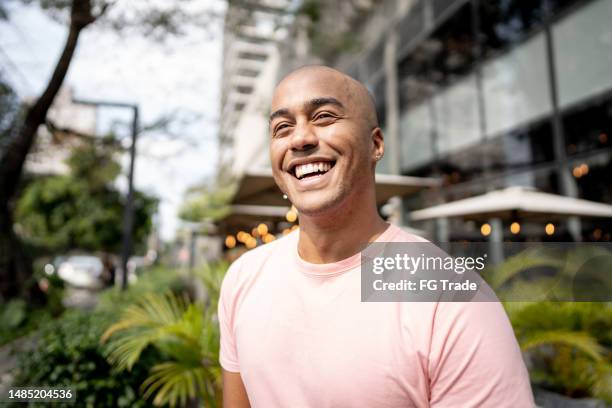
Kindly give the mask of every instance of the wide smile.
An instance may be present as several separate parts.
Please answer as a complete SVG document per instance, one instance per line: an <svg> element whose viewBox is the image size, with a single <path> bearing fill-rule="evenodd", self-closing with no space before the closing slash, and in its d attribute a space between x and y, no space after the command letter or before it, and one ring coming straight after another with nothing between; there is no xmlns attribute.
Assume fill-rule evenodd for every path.
<svg viewBox="0 0 612 408"><path fill-rule="evenodd" d="M309 163L293 165L288 171L296 182L298 186L302 188L309 187L313 187L319 184L323 184L330 176L336 163L335 161L317 161Z"/></svg>

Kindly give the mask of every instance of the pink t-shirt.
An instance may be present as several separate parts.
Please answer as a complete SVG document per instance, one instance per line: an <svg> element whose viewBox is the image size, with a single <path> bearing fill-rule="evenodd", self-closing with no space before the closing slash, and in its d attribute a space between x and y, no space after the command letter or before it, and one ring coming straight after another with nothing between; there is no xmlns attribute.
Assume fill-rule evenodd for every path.
<svg viewBox="0 0 612 408"><path fill-rule="evenodd" d="M533 407L534 403L527 372L507 316L499 303L428 303L406 302L373 303L361 302L360 279L360 253L333 264L311 264L301 259L297 253L298 231L246 253L233 263L224 279L219 305L221 337L220 363L225 370L241 374L252 407L381 407ZM391 225L376 241L381 242L414 242L423 240Z"/></svg>

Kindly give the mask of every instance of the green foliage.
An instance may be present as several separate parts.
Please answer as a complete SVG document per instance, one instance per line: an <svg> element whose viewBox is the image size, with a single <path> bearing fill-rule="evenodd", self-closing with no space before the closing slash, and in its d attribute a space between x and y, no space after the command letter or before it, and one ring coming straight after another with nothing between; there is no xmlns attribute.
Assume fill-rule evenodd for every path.
<svg viewBox="0 0 612 408"><path fill-rule="evenodd" d="M73 178L86 181L89 185L90 191L102 191L110 185L119 175L121 171L121 167L114 157L114 150L109 148L104 148L91 143L84 143L74 148L67 162ZM112 144L113 137L108 137L109 144Z"/></svg>
<svg viewBox="0 0 612 408"><path fill-rule="evenodd" d="M196 271L196 275L199 277L207 291L209 303L209 308L213 310L217 310L218 301L220 296L220 290L223 279L229 267L229 263L222 261L212 264L206 264L201 268Z"/></svg>
<svg viewBox="0 0 612 408"><path fill-rule="evenodd" d="M210 303L206 306L192 303L177 290L160 295L161 288L168 287L172 275L176 286L176 275L163 268L158 268L149 272L128 291L128 298L137 299L129 308L124 308L121 319L107 328L101 340L108 343L108 359L119 370L129 371L142 360L142 352L154 347L164 359L151 367L148 378L140 385L144 398L152 398L155 405L167 404L184 406L188 401L199 400L205 402L207 407L220 406L220 378L221 370L218 363L219 343L219 333L215 315L221 283L228 266L225 262L203 267L198 273L206 287ZM116 296L112 291L110 296L100 303L107 309L108 304L117 302Z"/></svg>
<svg viewBox="0 0 612 408"><path fill-rule="evenodd" d="M297 11L297 13L306 16L313 23L318 23L321 18L321 11L322 5L320 0L307 0L302 3L300 7Z"/></svg>
<svg viewBox="0 0 612 408"><path fill-rule="evenodd" d="M211 221L219 220L225 217L230 211L230 203L235 191L235 185L231 184L214 188L206 186L200 186L192 188L188 193L187 197L180 210L179 215L183 220L194 222L201 222L206 220Z"/></svg>
<svg viewBox="0 0 612 408"><path fill-rule="evenodd" d="M124 202L121 195L112 184L119 173L120 167L113 156L113 151L90 143L85 143L74 150L68 160L71 171L71 175L47 177L35 180L28 185L17 203L16 220L20 227L21 234L31 245L54 252L66 251L77 248L92 251L117 252L121 243ZM156 200L136 191L135 198L135 242L142 246L152 227L151 218L157 206Z"/></svg>
<svg viewBox="0 0 612 408"><path fill-rule="evenodd" d="M140 359L143 350L152 345L163 354L169 356L170 360L154 365L151 369L151 374L143 383L141 388L146 399L154 395L153 403L158 406L166 404L183 406L190 400L201 398L207 402L207 406L214 406L218 404L220 370L218 366L219 338L217 325L210 310L205 310L201 307L171 293L161 295L151 293L127 309L120 320L108 328L102 337L103 342L108 341L108 359L118 370L131 370Z"/></svg>
<svg viewBox="0 0 612 408"><path fill-rule="evenodd" d="M177 37L184 34L191 28L203 28L217 16L195 0L182 0L171 2L162 2L158 3L145 1L118 2L114 0L91 0L91 12L98 24L112 29L120 33L124 31L137 29L144 36L158 40L162 40L169 36ZM74 0L20 0L27 4L35 3L52 18L61 23L67 24L69 12Z"/></svg>
<svg viewBox="0 0 612 408"><path fill-rule="evenodd" d="M507 259L504 263L488 274L487 280L502 299L533 299L538 301L506 301L504 305L512 323L521 348L526 354L531 365L530 374L532 381L542 387L572 397L595 397L612 403L612 307L611 303L581 302L556 302L557 299L567 299L571 294L573 275L590 260L601 259L601 255L608 255L600 248L591 246L578 248L564 253L536 248L525 251ZM551 269L555 271L554 277L549 273Z"/></svg>
<svg viewBox="0 0 612 408"><path fill-rule="evenodd" d="M123 312L126 306L134 303L149 293L163 293L169 291L179 294L188 292L187 279L180 275L180 270L160 266L145 269L139 276L138 280L133 284L129 285L126 292L117 287L109 288L99 295L98 301L99 307L108 310L113 310L117 317Z"/></svg>
<svg viewBox="0 0 612 408"><path fill-rule="evenodd" d="M40 327L50 320L59 316L63 313L64 309L62 301L64 290L64 282L57 275L47 276L42 272L42 268L39 268L38 272L33 275L30 284L37 285L39 281L44 281L46 288L45 292L46 298L44 303L27 303L22 299L17 298L0 305L0 345L5 344L26 335Z"/></svg>
<svg viewBox="0 0 612 408"><path fill-rule="evenodd" d="M44 315L38 325L42 327L39 333L32 337L37 339L31 353L27 351L20 356L16 384L64 385L68 384L77 386L77 404L68 406L113 407L146 407L152 405L142 399L139 387L149 375L150 367L163 361L164 355L150 347L143 350L129 372L115 370L106 358L108 351L100 342L103 331L115 321L117 317L145 294L151 292L162 292L170 289L180 292L184 291L185 285L176 271L162 268L155 268L143 272L139 279L124 292L111 288L100 294L98 306L94 312L69 311L58 319L53 320L49 314ZM34 314L29 313L29 319Z"/></svg>
<svg viewBox="0 0 612 408"><path fill-rule="evenodd" d="M327 29L322 29L322 25L327 23L322 14L329 5L320 0L305 0L296 11L296 15L301 15L306 17L308 21L307 32L312 53L327 61L334 58L339 54L344 53L354 53L361 50L362 45L353 31L345 31L339 32Z"/></svg>
<svg viewBox="0 0 612 408"><path fill-rule="evenodd" d="M528 353L533 365L531 372L533 381L545 387L569 396L578 397L593 396L612 403L612 370L612 357L610 350L612 343L612 308L610 304L604 303L572 302L536 302L526 303L512 311L510 315L516 334L522 349Z"/></svg>
<svg viewBox="0 0 612 408"><path fill-rule="evenodd" d="M79 407L145 407L150 405L138 397L138 388L147 375L148 367L157 361L158 356L150 350L142 354L138 363L133 366L129 376L113 370L104 357L104 352L99 340L102 331L115 317L113 313L106 311L98 311L91 313L71 311L58 320L51 322L43 328L32 352L24 352L19 356L15 382L15 386L30 386L34 383L38 386L74 387ZM55 405L61 407L71 407L76 405L68 402ZM32 403L28 406L39 406ZM48 405L40 403L41 407Z"/></svg>
<svg viewBox="0 0 612 408"><path fill-rule="evenodd" d="M24 300L20 299L14 299L1 306L0 311L0 326L2 329L0 336L0 342L4 334L5 330L8 332L16 329L26 320L26 304Z"/></svg>

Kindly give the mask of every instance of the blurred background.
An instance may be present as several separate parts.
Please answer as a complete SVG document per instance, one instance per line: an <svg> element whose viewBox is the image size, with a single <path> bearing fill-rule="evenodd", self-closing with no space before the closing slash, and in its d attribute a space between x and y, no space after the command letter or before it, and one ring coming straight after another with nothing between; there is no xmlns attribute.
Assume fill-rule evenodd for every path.
<svg viewBox="0 0 612 408"><path fill-rule="evenodd" d="M268 113L274 85L290 71L305 64L324 64L338 68L364 83L372 93L385 139L385 155L377 169L377 199L381 215L390 222L435 241L488 242L499 264L496 291L520 282L526 266L562 267L554 256L511 257L503 251L502 242L610 242L612 230L612 24L611 0L229 0L116 1L98 0L2 0L0 8L0 391L11 385L70 385L77 389L77 400L88 406L219 406L218 335L215 312L220 283L229 263L245 251L271 242L299 227L299 214L273 183L268 154ZM543 303L505 305L527 361L539 406L597 407L612 403L612 313L609 303ZM590 259L594 254L575 251L572 260Z"/></svg>

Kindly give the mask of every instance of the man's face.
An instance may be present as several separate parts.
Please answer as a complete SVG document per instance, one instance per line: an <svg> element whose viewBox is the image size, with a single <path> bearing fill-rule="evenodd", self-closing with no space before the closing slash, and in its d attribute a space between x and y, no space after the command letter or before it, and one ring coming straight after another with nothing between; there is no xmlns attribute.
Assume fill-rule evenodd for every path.
<svg viewBox="0 0 612 408"><path fill-rule="evenodd" d="M300 213L307 214L317 214L340 205L346 205L349 198L359 199L359 193L368 193L373 185L373 164L378 153L372 140L373 127L369 125L363 111L364 103L357 100L364 95L352 91L352 84L340 74L332 71L314 70L290 75L277 88L273 98L270 126L271 141L270 146L271 163L276 183L288 196Z"/></svg>

